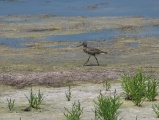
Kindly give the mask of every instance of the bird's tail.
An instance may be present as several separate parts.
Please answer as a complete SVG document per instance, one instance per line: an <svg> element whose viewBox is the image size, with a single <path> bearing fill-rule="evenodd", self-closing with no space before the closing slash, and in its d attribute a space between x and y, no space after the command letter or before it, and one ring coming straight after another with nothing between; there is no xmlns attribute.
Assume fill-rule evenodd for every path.
<svg viewBox="0 0 159 120"><path fill-rule="evenodd" d="M108 54L108 52L101 51L100 55L101 54Z"/></svg>

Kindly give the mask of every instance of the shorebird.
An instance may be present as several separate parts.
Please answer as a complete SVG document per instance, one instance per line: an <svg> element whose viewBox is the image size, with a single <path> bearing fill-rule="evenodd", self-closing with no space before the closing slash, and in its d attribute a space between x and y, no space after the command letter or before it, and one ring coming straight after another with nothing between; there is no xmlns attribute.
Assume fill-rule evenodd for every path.
<svg viewBox="0 0 159 120"><path fill-rule="evenodd" d="M88 53L89 57L87 61L85 62L83 66L85 66L89 60L91 56L94 56L97 62L97 63L99 67L99 63L97 57L94 55L105 53L103 54L107 54L107 52L105 52L93 47L87 46L87 44L88 43L84 42L83 43L77 46L77 47L82 46L83 46L83 50L87 55Z"/></svg>

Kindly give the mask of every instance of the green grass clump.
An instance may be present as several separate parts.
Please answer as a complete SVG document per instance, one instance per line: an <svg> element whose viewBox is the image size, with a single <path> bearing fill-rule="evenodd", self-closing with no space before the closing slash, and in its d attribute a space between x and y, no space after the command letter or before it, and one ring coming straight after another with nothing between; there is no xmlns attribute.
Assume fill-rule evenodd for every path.
<svg viewBox="0 0 159 120"><path fill-rule="evenodd" d="M111 86L110 82L107 80L105 80L103 84L104 88L105 86L106 91L110 90Z"/></svg>
<svg viewBox="0 0 159 120"><path fill-rule="evenodd" d="M116 95L115 91L113 96L104 96L101 92L99 96L98 95L98 100L93 102L95 102L95 119L98 120L98 119L101 120L117 120L119 114L118 110L122 104L122 102L120 100L120 95Z"/></svg>
<svg viewBox="0 0 159 120"><path fill-rule="evenodd" d="M146 94L145 94L147 99L150 101L154 101L157 99L155 99L158 94L157 90L158 86L158 83L156 79L152 79L151 81L151 79L147 81L146 86L147 84L146 90Z"/></svg>
<svg viewBox="0 0 159 120"><path fill-rule="evenodd" d="M146 83L147 77L144 75L143 74L140 70L137 74L133 75L130 74L126 75L126 74L122 76L122 86L124 90L126 95L126 99L132 100L133 101L135 105L140 106L141 106L141 105L145 98L146 87Z"/></svg>
<svg viewBox="0 0 159 120"><path fill-rule="evenodd" d="M81 115L83 112L83 108L82 108L80 103L78 100L78 103L76 103L74 102L72 106L72 108L73 109L69 110L68 109L64 107L64 108L67 112L68 113L64 113L64 114L67 119L68 120L80 120L81 119Z"/></svg>
<svg viewBox="0 0 159 120"><path fill-rule="evenodd" d="M14 107L15 99L13 101L10 97L10 99L7 98L8 106L9 110L12 111Z"/></svg>
<svg viewBox="0 0 159 120"><path fill-rule="evenodd" d="M70 85L69 88L68 92L65 92L65 96L66 94L67 101L70 101L72 97L71 89Z"/></svg>
<svg viewBox="0 0 159 120"><path fill-rule="evenodd" d="M159 117L159 104L155 104L151 106L153 107L152 108L155 113L156 113L158 119Z"/></svg>
<svg viewBox="0 0 159 120"><path fill-rule="evenodd" d="M41 93L39 89L38 94L33 93L33 91L31 87L30 95L28 98L26 95L26 99L27 98L29 103L29 107L37 109L41 108L38 106L40 106L44 98L42 93Z"/></svg>
<svg viewBox="0 0 159 120"><path fill-rule="evenodd" d="M140 106L141 106L144 101L146 98L151 101L156 99L154 98L158 95L157 90L157 83L156 79L151 76L147 76L141 71L137 72L139 73L133 74L124 74L122 77L122 87L124 91L126 96L125 95L125 99L131 100L133 101L135 105Z"/></svg>

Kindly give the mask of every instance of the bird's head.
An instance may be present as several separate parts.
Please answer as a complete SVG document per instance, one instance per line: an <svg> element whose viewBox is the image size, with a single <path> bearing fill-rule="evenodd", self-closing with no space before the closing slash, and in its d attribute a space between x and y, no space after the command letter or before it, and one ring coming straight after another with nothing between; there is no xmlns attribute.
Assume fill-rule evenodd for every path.
<svg viewBox="0 0 159 120"><path fill-rule="evenodd" d="M87 43L84 41L85 42L81 42L83 43L77 46L77 47L84 46L82 47L87 47Z"/></svg>

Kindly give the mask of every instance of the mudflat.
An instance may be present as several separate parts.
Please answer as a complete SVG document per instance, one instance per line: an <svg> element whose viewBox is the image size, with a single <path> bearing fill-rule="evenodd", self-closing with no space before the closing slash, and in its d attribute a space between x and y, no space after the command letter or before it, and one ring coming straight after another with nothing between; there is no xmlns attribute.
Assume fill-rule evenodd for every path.
<svg viewBox="0 0 159 120"><path fill-rule="evenodd" d="M71 108L73 102L80 100L81 104L85 109L81 118L83 120L94 119L94 104L93 100L96 100L101 89L103 94L110 95L116 89L119 94L123 92L120 81L121 79L121 75L126 72L135 72L141 69L147 74L152 74L158 77L159 69L158 70L159 50L159 42L157 37L150 36L138 37L134 37L123 35L118 36L112 41L100 41L92 40L88 41L88 44L107 52L109 54L97 56L101 66L97 66L94 57L91 58L87 66L83 66L83 63L87 60L88 56L83 52L82 48L76 47L80 42L60 41L45 41L45 37L52 35L59 35L83 33L90 31L101 31L104 29L116 29L130 33L139 33L144 30L143 28L155 27L159 25L158 18L130 17L81 17L83 16L75 17L61 17L45 15L13 15L9 16L4 16L0 17L0 38L15 38L28 40L33 39L37 41L32 42L22 43L26 47L22 48L13 48L3 44L0 45L0 80L1 86L0 91L0 119L9 120L19 119L30 120L52 120L50 119L59 120L65 120L64 111L65 113L64 107ZM127 101L122 98L123 104L120 109L121 113L119 116L126 120L135 120L136 116L140 120L153 120L157 119L151 105L158 102L158 96L157 101L153 102L144 101L142 108L135 106L131 101ZM41 90L44 95L44 101L40 109L27 112L21 111L29 105L25 95L29 95L31 86L35 92L36 91ZM15 109L11 112L8 111L6 98L10 98L15 99ZM68 89L69 84L71 87L73 97L69 103L66 99L65 93ZM105 80L109 80L112 85L110 91L105 91L102 83Z"/></svg>

